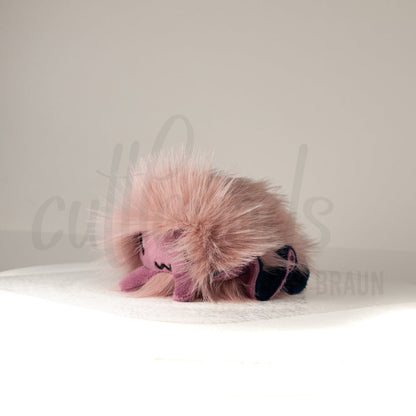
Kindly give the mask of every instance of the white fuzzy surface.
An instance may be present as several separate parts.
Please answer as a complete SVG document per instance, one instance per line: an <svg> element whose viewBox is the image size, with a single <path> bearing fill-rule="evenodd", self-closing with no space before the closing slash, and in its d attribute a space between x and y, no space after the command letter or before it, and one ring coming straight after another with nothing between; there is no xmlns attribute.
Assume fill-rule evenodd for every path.
<svg viewBox="0 0 416 416"><path fill-rule="evenodd" d="M312 409L319 409L319 414L414 414L413 398L415 359L416 287L411 270L402 266L402 274L389 274L396 267L391 256L389 262L367 265L385 271L384 293L377 298L368 296L318 296L311 286L302 297L291 298L291 302L259 302L249 308L249 313L242 312L248 305L183 304L165 300L126 299L119 292L108 292L111 280L98 280L95 267L86 264L38 267L0 273L0 324L2 339L0 346L0 368L1 414L84 415L230 414L231 408L233 414L267 414L272 407L286 415L310 413ZM334 256L326 258L326 266L331 267ZM156 320L188 322L187 323L161 322ZM340 256L337 264L343 268Z"/></svg>
<svg viewBox="0 0 416 416"><path fill-rule="evenodd" d="M187 303L174 302L171 298L135 298L134 293L126 294L118 290L118 275L112 275L108 267L91 263L69 264L34 267L0 273L0 289L47 299L55 301L104 311L128 317L156 321L198 324L217 324L241 322L253 322L260 324L270 320L354 309L412 302L416 299L416 285L411 271L403 261L396 255L396 266L392 256L383 259L378 255L354 256L347 251L331 251L322 254L320 260L321 269L326 277L325 288L316 275L311 276L307 289L299 295L285 297L266 302L230 303L191 302ZM357 274L360 270L369 276L368 290L361 294L356 282ZM339 287L330 284L331 273L339 273L342 281ZM353 273L352 287L347 287L347 272ZM371 279L372 273L381 285L372 287Z"/></svg>

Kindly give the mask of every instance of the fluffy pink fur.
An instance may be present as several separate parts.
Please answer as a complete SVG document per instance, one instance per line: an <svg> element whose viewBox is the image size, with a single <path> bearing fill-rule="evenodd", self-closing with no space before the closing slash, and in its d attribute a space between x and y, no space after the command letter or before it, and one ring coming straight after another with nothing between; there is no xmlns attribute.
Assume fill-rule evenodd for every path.
<svg viewBox="0 0 416 416"><path fill-rule="evenodd" d="M237 278L215 283L212 278L215 272L231 270L236 267L242 267L260 256L266 269L278 266L286 266L285 261L276 254L276 250L286 245L292 246L296 250L300 271L306 271L310 266L310 254L313 244L304 234L288 209L286 200L266 181L257 181L247 178L233 176L212 168L210 162L194 155L188 156L183 152L156 158L150 157L142 161L139 168L133 170L121 200L112 208L110 226L105 236L106 247L127 273L141 265L138 254L137 233L149 232L156 237L163 239L179 232L180 236L172 246L172 253L185 253L187 267L198 296L204 300L240 300L247 297L242 283ZM164 278L159 275L157 279L151 280L136 293L140 296L168 296L174 291L171 277Z"/></svg>

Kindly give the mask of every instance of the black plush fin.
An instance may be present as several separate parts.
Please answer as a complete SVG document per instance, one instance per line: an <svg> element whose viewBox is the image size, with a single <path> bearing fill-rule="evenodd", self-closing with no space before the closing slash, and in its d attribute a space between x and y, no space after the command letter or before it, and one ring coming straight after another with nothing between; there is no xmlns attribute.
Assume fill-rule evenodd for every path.
<svg viewBox="0 0 416 416"><path fill-rule="evenodd" d="M306 274L301 273L296 267L292 274L288 278L283 286L282 290L290 295L294 295L299 293L303 291L307 284L310 274L308 269Z"/></svg>
<svg viewBox="0 0 416 416"><path fill-rule="evenodd" d="M257 300L264 301L268 300L281 288L282 284L285 279L287 272L287 268L280 267L267 272L263 268L263 264L259 258L260 266L260 271L256 281L255 288L255 296ZM290 252L293 252L296 262L297 262L295 250L289 246L285 246L277 251L277 254L284 259L287 260ZM289 279L295 270L295 269L287 275L287 279Z"/></svg>
<svg viewBox="0 0 416 416"><path fill-rule="evenodd" d="M255 293L256 299L262 301L266 301L270 299L276 292L281 285L286 275L286 269L284 268L274 269L272 274L263 270L263 265L259 258L260 266L260 271L256 281L255 288Z"/></svg>

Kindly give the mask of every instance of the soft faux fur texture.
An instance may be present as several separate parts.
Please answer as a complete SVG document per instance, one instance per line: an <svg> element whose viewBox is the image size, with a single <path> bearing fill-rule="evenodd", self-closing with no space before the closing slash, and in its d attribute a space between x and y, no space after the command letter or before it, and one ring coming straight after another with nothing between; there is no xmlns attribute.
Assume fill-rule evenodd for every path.
<svg viewBox="0 0 416 416"><path fill-rule="evenodd" d="M160 240L172 239L171 252L191 278L197 298L214 301L222 299L233 300L248 299L243 284L239 279L216 281L214 277L219 272L227 272L245 266L259 257L263 263L265 270L287 266L287 262L275 252L279 249L290 244L296 250L299 270L306 274L310 268L310 254L313 244L305 235L288 209L287 202L277 189L266 181L234 176L213 168L209 159L180 152L142 160L138 168L133 169L121 199L111 210L110 217L104 239L106 249L123 269L123 273L128 273L140 266L138 234L147 233ZM168 296L172 294L174 285L170 274L161 272L136 292L138 296Z"/></svg>

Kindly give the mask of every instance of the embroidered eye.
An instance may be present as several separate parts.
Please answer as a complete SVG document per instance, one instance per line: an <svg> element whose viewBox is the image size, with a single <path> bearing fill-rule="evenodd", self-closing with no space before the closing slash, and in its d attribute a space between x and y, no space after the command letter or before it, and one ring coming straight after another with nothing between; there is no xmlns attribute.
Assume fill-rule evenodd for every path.
<svg viewBox="0 0 416 416"><path fill-rule="evenodd" d="M146 254L145 253L145 250L143 242L143 237L142 233L139 233L137 237L138 239L139 245L142 255Z"/></svg>

